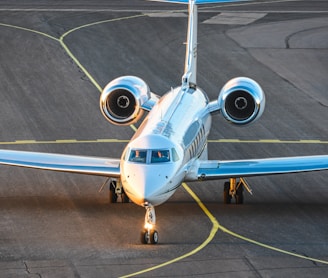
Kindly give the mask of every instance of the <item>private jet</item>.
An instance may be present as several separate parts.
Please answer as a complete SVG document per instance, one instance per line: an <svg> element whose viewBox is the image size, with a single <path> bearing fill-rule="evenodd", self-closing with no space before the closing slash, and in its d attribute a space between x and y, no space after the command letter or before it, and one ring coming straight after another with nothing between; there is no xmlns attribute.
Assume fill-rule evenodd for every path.
<svg viewBox="0 0 328 278"><path fill-rule="evenodd" d="M239 204L243 203L243 189L251 190L244 177L254 176L328 170L328 155L221 161L208 159L208 151L207 138L210 132L212 115L219 113L230 123L241 126L249 124L259 119L265 109L265 95L260 85L255 81L246 77L236 77L226 83L222 88L216 99L210 101L207 95L197 84L197 18L199 5L227 2L238 2L234 0L215 1L189 0L157 0L160 2L188 4L188 21L185 64L181 85L171 89L161 97L152 92L145 81L135 76L121 76L110 82L103 90L100 97L100 109L103 115L110 123L121 126L132 125L141 119L144 112L148 113L125 148L120 159L20 151L0 150L0 164L48 170L103 176L108 178L110 202L114 203L118 201L127 202L131 201L146 209L144 226L141 233L141 243L146 244L157 244L159 236L156 227L155 207L167 201L183 182L201 181L223 179L229 180L224 185L224 203L230 203L233 197Z"/></svg>

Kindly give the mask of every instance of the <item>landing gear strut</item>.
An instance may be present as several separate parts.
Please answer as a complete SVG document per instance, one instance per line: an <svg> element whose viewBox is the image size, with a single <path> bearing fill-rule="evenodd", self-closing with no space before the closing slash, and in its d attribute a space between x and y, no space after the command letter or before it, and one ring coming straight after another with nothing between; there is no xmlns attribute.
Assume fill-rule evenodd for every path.
<svg viewBox="0 0 328 278"><path fill-rule="evenodd" d="M121 197L122 204L123 203L128 203L129 201L129 199L122 186L120 181L118 180L111 180L110 184L109 185L109 202L112 203L116 203L119 196Z"/></svg>
<svg viewBox="0 0 328 278"><path fill-rule="evenodd" d="M230 182L225 182L224 187L224 202L225 204L229 204L231 203L231 199L234 197L236 201L236 204L243 204L243 196L244 186L250 194L252 194L252 190L247 182L244 178L240 178L238 182L236 178L230 178Z"/></svg>
<svg viewBox="0 0 328 278"><path fill-rule="evenodd" d="M141 243L144 244L149 244L147 243L153 244L157 244L158 242L158 232L154 229L156 222L155 208L150 204L146 204L145 207L146 211L145 218L145 223L144 228L141 233Z"/></svg>

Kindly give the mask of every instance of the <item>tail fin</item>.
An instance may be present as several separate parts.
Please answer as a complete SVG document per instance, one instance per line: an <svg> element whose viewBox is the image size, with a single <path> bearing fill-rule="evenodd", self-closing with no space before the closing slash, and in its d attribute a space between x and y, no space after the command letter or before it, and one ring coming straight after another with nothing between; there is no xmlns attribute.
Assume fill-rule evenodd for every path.
<svg viewBox="0 0 328 278"><path fill-rule="evenodd" d="M196 87L197 63L197 36L198 18L197 5L202 4L208 4L221 3L232 2L249 1L247 0L149 0L152 1L174 3L189 4L189 10L188 29L186 47L185 67L184 72L182 79L182 87Z"/></svg>

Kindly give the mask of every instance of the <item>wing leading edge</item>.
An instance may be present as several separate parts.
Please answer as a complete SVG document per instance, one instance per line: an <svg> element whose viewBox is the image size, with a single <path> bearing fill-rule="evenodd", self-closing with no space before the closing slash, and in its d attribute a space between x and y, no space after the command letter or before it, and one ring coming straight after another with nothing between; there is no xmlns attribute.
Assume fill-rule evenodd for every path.
<svg viewBox="0 0 328 278"><path fill-rule="evenodd" d="M290 157L274 158L256 159L244 160L222 161L217 160L201 161L198 169L197 178L200 180L210 180L228 178L233 178L266 175L293 173L316 171L324 170L328 170L328 155L319 155L317 156L306 156Z"/></svg>
<svg viewBox="0 0 328 278"><path fill-rule="evenodd" d="M56 154L35 152L14 151L8 150L0 150L0 164L7 165L47 170L93 175L112 177L120 177L120 160L118 159L71 155Z"/></svg>

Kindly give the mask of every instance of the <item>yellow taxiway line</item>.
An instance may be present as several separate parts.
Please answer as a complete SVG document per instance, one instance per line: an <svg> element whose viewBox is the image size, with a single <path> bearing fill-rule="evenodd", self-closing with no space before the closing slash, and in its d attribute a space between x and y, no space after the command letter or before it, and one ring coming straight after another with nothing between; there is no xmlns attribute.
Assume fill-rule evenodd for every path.
<svg viewBox="0 0 328 278"><path fill-rule="evenodd" d="M212 224L212 228L208 236L204 242L196 248L189 252L185 254L171 260L140 271L123 276L121 278L131 277L135 276L161 268L172 264L184 259L197 253L207 246L211 242L218 231L219 230L232 236L267 249L295 257L315 262L324 264L328 264L328 261L318 259L302 255L271 246L257 241L246 237L236 233L228 229L221 225L213 215L207 208L200 199L191 189L186 183L181 184L187 192L194 200L204 213L208 217Z"/></svg>
<svg viewBox="0 0 328 278"><path fill-rule="evenodd" d="M0 141L0 145L18 145L39 144L70 144L93 143L127 143L131 140L127 139L107 138L101 139L66 139L44 140L26 140L4 141ZM219 143L227 143L250 144L328 144L328 141L324 140L316 140L311 139L307 140L290 140L268 139L251 140L243 139L216 139L218 140L208 139L208 143L212 144Z"/></svg>
<svg viewBox="0 0 328 278"><path fill-rule="evenodd" d="M192 197L212 223L212 228L206 240L200 245L198 247L187 253L171 260L147 269L124 276L122 277L130 277L142 274L143 273L155 270L174 263L197 253L208 245L212 240L219 229L221 231L248 242L275 251L300 258L326 264L328 264L327 261L317 259L304 256L267 245L248 238L231 231L219 224L219 223L197 196L190 188L187 184L183 183L183 187ZM64 42L65 37L75 31L98 24L107 23L120 20L132 19L137 17L146 16L146 14L142 14L140 15L125 17L101 21L83 25L72 29L65 33L58 39L45 33L23 27L0 23L0 26L17 29L30 32L47 37L60 43L61 45L67 53L81 69L100 92L103 91L98 83L87 70L72 53ZM30 140L19 140L11 142L0 142L1 145L22 144L61 144L65 143L69 144L76 143L100 143L127 142L130 140L108 139L86 140L67 139L65 140L42 141ZM311 144L327 144L328 141L316 140L274 140L276 139L268 140L269 139L261 140L250 140L228 139L219 139L217 140L208 140L209 143L278 143ZM132 130L136 130L135 126L131 126Z"/></svg>

